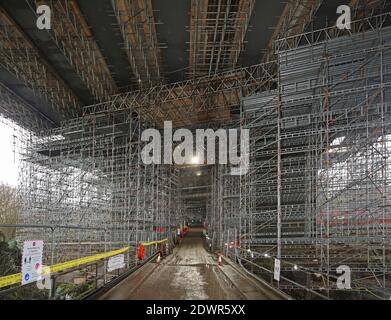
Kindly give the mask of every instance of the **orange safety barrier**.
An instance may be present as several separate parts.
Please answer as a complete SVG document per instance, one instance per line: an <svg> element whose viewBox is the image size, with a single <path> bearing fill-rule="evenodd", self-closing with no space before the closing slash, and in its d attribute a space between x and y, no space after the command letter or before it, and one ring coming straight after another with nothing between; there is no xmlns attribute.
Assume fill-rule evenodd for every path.
<svg viewBox="0 0 391 320"><path fill-rule="evenodd" d="M137 256L139 260L144 260L145 254L145 248L143 244L141 244L138 248L137 252Z"/></svg>
<svg viewBox="0 0 391 320"><path fill-rule="evenodd" d="M185 226L181 232L180 233L180 238L182 238L186 235L189 230L188 226Z"/></svg>

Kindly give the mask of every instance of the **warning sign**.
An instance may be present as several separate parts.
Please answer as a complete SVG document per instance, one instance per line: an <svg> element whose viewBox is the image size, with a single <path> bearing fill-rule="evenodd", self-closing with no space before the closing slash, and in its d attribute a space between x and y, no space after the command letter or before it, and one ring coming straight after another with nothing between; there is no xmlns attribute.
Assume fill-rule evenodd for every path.
<svg viewBox="0 0 391 320"><path fill-rule="evenodd" d="M24 241L23 249L22 264L22 286L29 283L34 282L40 279L40 273L42 269L43 247L43 240L32 240L28 241Z"/></svg>
<svg viewBox="0 0 391 320"><path fill-rule="evenodd" d="M125 267L124 256L123 254L120 254L109 258L107 266L107 271L110 272L117 269L123 268Z"/></svg>

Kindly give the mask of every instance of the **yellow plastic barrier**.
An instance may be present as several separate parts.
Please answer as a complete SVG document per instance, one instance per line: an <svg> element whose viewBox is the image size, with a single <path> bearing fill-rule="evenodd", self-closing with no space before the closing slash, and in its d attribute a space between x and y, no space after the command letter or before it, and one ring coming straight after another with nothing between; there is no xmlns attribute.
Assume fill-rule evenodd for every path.
<svg viewBox="0 0 391 320"><path fill-rule="evenodd" d="M130 247L125 247L120 249L108 252L98 254L77 259L72 260L54 265L49 267L44 268L43 273L44 274L50 273L54 273L75 267L85 264L91 263L96 261L120 254L127 251ZM22 273L19 273L10 275L1 277L0 278L0 288L4 287L21 282ZM161 240L143 243L144 246L149 246L155 244L159 244L167 241L168 239L166 238Z"/></svg>
<svg viewBox="0 0 391 320"><path fill-rule="evenodd" d="M85 264L86 264L100 260L106 258L120 254L127 251L130 247L125 247L120 249L108 252L85 257L61 263L52 266L47 270L51 273L53 273L61 271L68 269Z"/></svg>
<svg viewBox="0 0 391 320"><path fill-rule="evenodd" d="M145 242L141 244L145 246L149 246L151 245L163 243L169 240L167 239L169 238L164 238L164 239L156 241L149 242Z"/></svg>
<svg viewBox="0 0 391 320"><path fill-rule="evenodd" d="M56 264L52 266L44 268L43 274L59 272L68 269L100 260L106 258L120 254L127 251L130 247L125 247L120 249L108 252L98 254L77 259L72 260L62 263ZM0 288L21 282L22 274L18 272L17 274L7 275L9 276L0 277Z"/></svg>
<svg viewBox="0 0 391 320"><path fill-rule="evenodd" d="M7 275L9 276L0 277L0 288L3 287L7 286L20 282L22 277L21 273L16 273L18 274Z"/></svg>

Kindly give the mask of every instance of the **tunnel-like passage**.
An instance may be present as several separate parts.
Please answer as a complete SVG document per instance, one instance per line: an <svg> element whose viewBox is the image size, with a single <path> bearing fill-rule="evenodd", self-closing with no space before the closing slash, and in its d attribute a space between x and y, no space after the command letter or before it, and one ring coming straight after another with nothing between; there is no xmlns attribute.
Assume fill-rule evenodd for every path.
<svg viewBox="0 0 391 320"><path fill-rule="evenodd" d="M104 300L227 300L260 299L279 299L265 289L260 288L258 284L225 262L220 267L216 256L205 249L202 228L193 228L183 239L180 245L175 249L173 254L169 255L158 264L155 259L141 268L123 281L98 298Z"/></svg>

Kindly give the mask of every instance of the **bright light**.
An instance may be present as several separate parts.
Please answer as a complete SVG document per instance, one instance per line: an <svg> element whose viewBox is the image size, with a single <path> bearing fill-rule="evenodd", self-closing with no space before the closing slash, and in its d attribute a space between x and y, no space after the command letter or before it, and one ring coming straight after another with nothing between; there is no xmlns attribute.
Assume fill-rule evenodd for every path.
<svg viewBox="0 0 391 320"><path fill-rule="evenodd" d="M296 265L294 265L294 270L298 270L298 266Z"/></svg>
<svg viewBox="0 0 391 320"><path fill-rule="evenodd" d="M246 250L248 251L246 252L251 253L251 250L249 249Z"/></svg>
<svg viewBox="0 0 391 320"><path fill-rule="evenodd" d="M191 163L194 164L199 164L200 162L200 158L197 156L193 156L191 160Z"/></svg>
<svg viewBox="0 0 391 320"><path fill-rule="evenodd" d="M264 257L268 258L266 257L268 257L270 256L266 253L265 252Z"/></svg>
<svg viewBox="0 0 391 320"><path fill-rule="evenodd" d="M201 172L197 172L197 176L201 176Z"/></svg>
<svg viewBox="0 0 391 320"><path fill-rule="evenodd" d="M343 137L339 137L334 139L331 144L331 146L338 146L344 141L345 137L344 135Z"/></svg>

